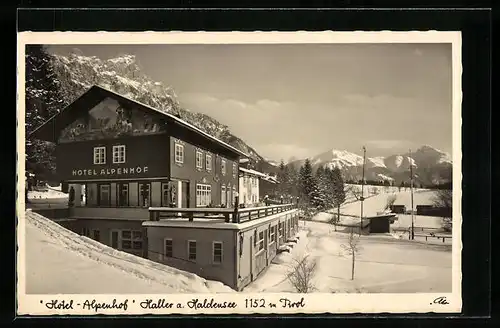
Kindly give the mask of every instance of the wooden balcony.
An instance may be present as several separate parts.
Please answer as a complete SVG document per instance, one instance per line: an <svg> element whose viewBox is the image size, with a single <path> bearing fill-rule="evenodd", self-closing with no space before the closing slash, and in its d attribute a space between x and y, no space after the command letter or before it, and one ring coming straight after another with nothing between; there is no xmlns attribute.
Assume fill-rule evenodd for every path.
<svg viewBox="0 0 500 328"><path fill-rule="evenodd" d="M224 208L179 208L157 207L149 207L149 220L154 221L158 221L161 219L187 218L192 222L194 218L213 219L219 219L224 218L225 222L240 223L262 218L298 208L296 204L284 204L278 205L241 209L237 208L232 209Z"/></svg>
<svg viewBox="0 0 500 328"><path fill-rule="evenodd" d="M88 218L91 219L95 219L99 218L103 219L130 220L139 220L143 221L149 219L148 208L144 207L70 207L69 210L69 218L82 219Z"/></svg>

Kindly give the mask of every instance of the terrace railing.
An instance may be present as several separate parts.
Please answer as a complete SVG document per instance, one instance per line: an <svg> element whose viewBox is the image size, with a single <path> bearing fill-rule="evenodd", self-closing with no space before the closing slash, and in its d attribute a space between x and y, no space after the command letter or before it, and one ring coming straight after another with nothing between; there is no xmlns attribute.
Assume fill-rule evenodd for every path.
<svg viewBox="0 0 500 328"><path fill-rule="evenodd" d="M151 221L158 221L161 219L165 219L188 218L189 221L193 221L194 218L211 219L224 219L225 222L240 223L258 219L284 212L286 212L297 208L297 204L283 204L279 205L276 205L252 208L247 208L241 209L237 207L233 209L223 208L180 208L158 207L149 207L149 217Z"/></svg>

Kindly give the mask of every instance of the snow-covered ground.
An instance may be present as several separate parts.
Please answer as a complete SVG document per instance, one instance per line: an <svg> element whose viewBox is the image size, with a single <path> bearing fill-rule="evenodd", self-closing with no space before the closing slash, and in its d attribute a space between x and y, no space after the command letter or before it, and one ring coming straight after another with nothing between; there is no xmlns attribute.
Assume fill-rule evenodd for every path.
<svg viewBox="0 0 500 328"><path fill-rule="evenodd" d="M273 260L273 264L255 281L245 288L243 292L292 292L293 288L285 276L293 260L307 254L317 262L317 272L313 281L317 292L348 292L451 292L451 238L444 243L436 238L418 238L410 242L404 233L384 234L361 236L361 253L357 255L355 280L350 280L351 258L343 253L341 245L346 243L348 234L334 231L334 227L327 223L332 217L332 213L319 213L310 221L301 221L298 243L289 243L287 247L290 251L281 253ZM204 279L194 274L179 270L113 249L90 239L76 234L33 212L26 211L26 292L30 294L85 293L142 293L146 294L163 293L209 293L234 291L221 283ZM375 215L384 209L389 194L396 194L396 204L403 204L410 208L410 192L389 190L365 199L364 210L365 215ZM342 221L357 219L351 216L359 215L359 201L341 206ZM441 218L415 216L415 227L439 228ZM414 193L415 204L429 204L434 192L424 190ZM411 215L398 215L398 220L391 227L407 227L411 225ZM68 195L51 190L42 193L48 196ZM45 201L52 202L61 199L46 197Z"/></svg>
<svg viewBox="0 0 500 328"><path fill-rule="evenodd" d="M414 215L414 227L430 228L437 229L443 227L443 218L439 217L426 216ZM411 215L407 215L397 214L398 219L390 226L393 228L407 228L411 226Z"/></svg>
<svg viewBox="0 0 500 328"><path fill-rule="evenodd" d="M402 189L400 193L394 188L385 193L383 187L380 188L380 193L366 198L363 205L363 216L374 216L383 211L387 203L388 198L394 195L396 198L394 205L405 205L407 210L411 210L411 193L407 188L406 192ZM432 204L432 201L435 195L435 191L422 189L414 191L414 211L417 205L427 205ZM354 202L348 203L341 207L341 214L353 215L360 216L360 204L359 200Z"/></svg>
<svg viewBox="0 0 500 328"><path fill-rule="evenodd" d="M191 273L179 270L132 255L113 249L86 237L80 236L66 229L44 217L27 210L26 215L26 247L25 251L26 275L26 294L33 294L89 294L140 293L144 294L167 293L210 293L233 292L233 290L219 282L209 281Z"/></svg>
<svg viewBox="0 0 500 328"><path fill-rule="evenodd" d="M452 260L451 245L433 245L405 240L399 240L390 235L379 235L361 236L360 242L361 250L357 257L355 265L355 279L351 281L351 257L345 254L341 246L347 242L348 234L334 231L334 227L326 223L310 221L300 221L299 242L292 248L290 253L283 253L277 256L265 273L244 289L244 292L295 292L286 276L292 262L306 255L317 263L317 269L313 281L316 292L354 293L358 292L373 293L402 293L451 292L452 278Z"/></svg>
<svg viewBox="0 0 500 328"><path fill-rule="evenodd" d="M68 194L62 192L59 190L50 188L46 191L29 191L28 194L28 199L31 200L35 200L54 199L66 199L68 198Z"/></svg>
<svg viewBox="0 0 500 328"><path fill-rule="evenodd" d="M68 194L61 192L60 186L56 187L50 187L50 185L46 191L28 191L28 203L25 205L29 208L39 209L48 208L63 208L67 207L68 203Z"/></svg>

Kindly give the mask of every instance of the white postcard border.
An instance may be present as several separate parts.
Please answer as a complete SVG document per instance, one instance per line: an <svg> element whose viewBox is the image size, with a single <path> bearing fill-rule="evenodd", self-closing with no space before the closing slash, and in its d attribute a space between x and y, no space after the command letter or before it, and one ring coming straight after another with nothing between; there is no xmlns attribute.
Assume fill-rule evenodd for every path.
<svg viewBox="0 0 500 328"><path fill-rule="evenodd" d="M330 313L455 313L460 312L462 307L461 286L462 277L461 270L461 181L462 177L461 166L461 103L462 99L461 82L462 69L461 60L461 32L416 31L406 32L383 31L379 32L334 32L330 31L316 32L176 32L26 32L18 33L17 104L17 143L18 159L17 200L16 204L17 218L17 309L17 315L45 315L56 314L60 315L123 314L248 314L261 313L265 314ZM265 44L286 43L290 44L325 43L452 43L453 89L453 216L452 263L452 292L447 294L416 293L412 294L332 294L314 293L310 294L264 293L257 294L245 293L148 295L69 295L40 295L26 294L25 283L25 205L24 201L25 179L21 178L25 170L25 127L24 81L25 77L25 44L31 44L198 44ZM211 308L191 309L188 303L194 299L211 301L212 297L216 303L227 302L236 302L237 308ZM111 309L96 311L83 308L83 304L88 304L93 301L112 303L115 298L118 305L127 299L127 309ZM144 310L140 304L147 299L164 299L174 305L173 309ZM48 309L47 304L54 299L72 301L73 309ZM282 297L304 303L304 308L284 308L280 306ZM247 307L248 299L265 299L265 307ZM448 304L437 304L433 301L439 297L445 297ZM277 306L272 308L271 303Z"/></svg>

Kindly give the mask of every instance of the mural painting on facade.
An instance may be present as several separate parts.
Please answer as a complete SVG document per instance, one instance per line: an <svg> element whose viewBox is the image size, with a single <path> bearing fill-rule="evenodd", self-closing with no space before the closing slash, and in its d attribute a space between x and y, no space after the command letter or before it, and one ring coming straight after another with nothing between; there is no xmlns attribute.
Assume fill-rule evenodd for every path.
<svg viewBox="0 0 500 328"><path fill-rule="evenodd" d="M120 105L118 101L110 98L107 98L87 112L85 116L78 119L62 130L59 138L59 142L67 142L89 140L107 139L118 138L122 136L131 136L149 134L161 133L165 131L165 126L157 119L137 109L125 108Z"/></svg>

